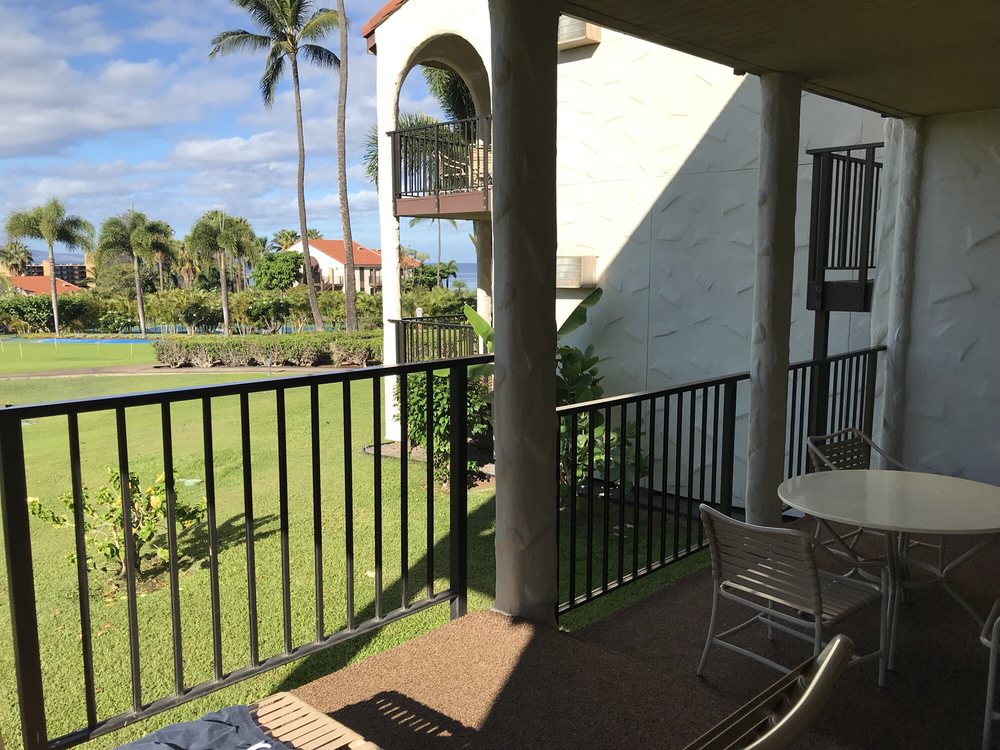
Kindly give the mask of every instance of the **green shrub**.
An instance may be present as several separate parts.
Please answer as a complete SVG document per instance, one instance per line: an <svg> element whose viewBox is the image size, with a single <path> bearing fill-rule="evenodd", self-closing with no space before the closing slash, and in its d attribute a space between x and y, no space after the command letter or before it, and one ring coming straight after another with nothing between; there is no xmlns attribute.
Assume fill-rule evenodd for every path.
<svg viewBox="0 0 1000 750"><path fill-rule="evenodd" d="M154 342L154 348L158 361L173 367L191 366L202 367L224 366L229 367L262 366L361 366L381 361L382 345L381 331L363 332L345 332L251 335L226 337L217 335L175 336L165 337Z"/></svg>
<svg viewBox="0 0 1000 750"><path fill-rule="evenodd" d="M112 571L121 576L125 571L125 542L124 507L121 477L118 471L108 467L109 483L99 489L92 495L84 488L82 496L82 513L85 537L88 547L88 568ZM158 543L166 537L166 493L165 478L162 474L149 486L142 488L136 475L130 472L129 481L132 536L135 548L136 572L140 573L149 548L155 556L165 561L169 552ZM70 525L75 503L72 493L66 493L59 499L71 515L62 515L48 508L37 498L28 498L28 509L32 515L56 527ZM206 513L205 500L192 505L175 498L176 523L185 530L202 521ZM70 561L75 563L75 554L70 556Z"/></svg>
<svg viewBox="0 0 1000 750"><path fill-rule="evenodd" d="M437 480L442 482L448 479L450 470L451 415L450 410L450 378L443 372L433 374L432 398L433 446L434 473ZM492 401L488 377L470 377L466 393L467 403L468 434L471 439L488 439L492 432ZM408 437L411 444L426 447L427 443L427 376L421 372L407 376L407 423ZM398 384L395 395L397 406L402 401Z"/></svg>

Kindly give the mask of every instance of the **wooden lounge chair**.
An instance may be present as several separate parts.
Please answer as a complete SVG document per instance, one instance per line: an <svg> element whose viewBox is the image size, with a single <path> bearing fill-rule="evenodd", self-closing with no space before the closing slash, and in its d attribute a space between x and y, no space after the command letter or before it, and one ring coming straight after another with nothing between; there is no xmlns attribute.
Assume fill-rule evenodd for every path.
<svg viewBox="0 0 1000 750"><path fill-rule="evenodd" d="M812 725L833 693L838 678L851 659L854 644L847 636L839 635L833 638L818 657L806 661L685 748L685 750L782 750L793 746L794 741Z"/></svg>
<svg viewBox="0 0 1000 750"><path fill-rule="evenodd" d="M289 693L277 693L251 707L250 714L267 735L296 750L336 750L344 747L353 750L378 750L378 746L332 718L318 711Z"/></svg>

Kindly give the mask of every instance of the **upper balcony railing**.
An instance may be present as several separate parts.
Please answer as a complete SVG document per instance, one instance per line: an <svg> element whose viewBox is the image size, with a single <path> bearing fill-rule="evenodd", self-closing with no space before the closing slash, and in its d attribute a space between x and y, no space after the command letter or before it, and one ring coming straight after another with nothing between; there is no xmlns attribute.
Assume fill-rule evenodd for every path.
<svg viewBox="0 0 1000 750"><path fill-rule="evenodd" d="M813 310L842 311L869 311L871 297L870 271L875 268L877 259L878 209L882 164L876 160L876 153L884 144L872 143L853 146L815 149L806 152L813 157L813 170L809 249L807 306Z"/></svg>
<svg viewBox="0 0 1000 750"><path fill-rule="evenodd" d="M396 328L397 363L407 363L475 356L479 353L479 339L463 314L406 318L391 321Z"/></svg>
<svg viewBox="0 0 1000 750"><path fill-rule="evenodd" d="M396 216L416 216L468 218L489 213L491 203L492 171L491 117L486 116L400 130L391 133L393 156L393 188Z"/></svg>

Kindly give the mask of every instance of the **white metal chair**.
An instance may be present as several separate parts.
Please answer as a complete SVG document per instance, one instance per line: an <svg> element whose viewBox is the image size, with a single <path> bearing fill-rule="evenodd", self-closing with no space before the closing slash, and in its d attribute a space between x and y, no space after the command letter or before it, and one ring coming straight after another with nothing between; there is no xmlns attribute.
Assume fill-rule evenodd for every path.
<svg viewBox="0 0 1000 750"><path fill-rule="evenodd" d="M840 675L851 659L854 644L847 636L839 635L833 638L818 657L808 660L785 676L685 748L685 750L781 750L791 747L795 740L813 724L832 695Z"/></svg>
<svg viewBox="0 0 1000 750"><path fill-rule="evenodd" d="M873 452L879 455L891 470L912 471L911 467L892 457L859 429L851 427L826 435L808 437L806 443L812 466L817 471L870 469ZM829 533L831 538L822 542L832 552L850 562L858 542L864 534L884 536L881 532L868 530L858 527L839 535L826 521L817 520L816 537L822 539L822 531ZM915 547L924 547L936 550L938 554L938 564L936 569L919 561L910 561L919 567L923 567L937 576L944 567L945 545L944 537L939 537L933 542L916 540L904 535L901 540L902 544L901 554ZM869 561L884 560L884 557L871 557Z"/></svg>
<svg viewBox="0 0 1000 750"><path fill-rule="evenodd" d="M985 623L980 636L981 643L989 649L989 669L988 673L982 746L983 750L989 750L992 736L993 724L1000 719L1000 713L995 706L995 693L997 673L998 655L1000 651L1000 600L996 600Z"/></svg>
<svg viewBox="0 0 1000 750"><path fill-rule="evenodd" d="M867 606L878 603L880 607L879 648L871 653L854 657L853 662L879 659L878 685L883 686L890 642L890 613L888 570L883 566L870 565L879 575L879 584L821 571L817 564L817 554L827 554L824 547L812 536L798 530L755 526L737 521L704 504L699 508L711 551L714 586L709 631L696 674L702 675L712 646L717 645L739 653L782 672L790 671L782 665L723 639L759 622L765 625L771 640L774 628L813 643L814 657L820 656L825 631ZM752 618L722 633L716 632L721 597L757 612Z"/></svg>

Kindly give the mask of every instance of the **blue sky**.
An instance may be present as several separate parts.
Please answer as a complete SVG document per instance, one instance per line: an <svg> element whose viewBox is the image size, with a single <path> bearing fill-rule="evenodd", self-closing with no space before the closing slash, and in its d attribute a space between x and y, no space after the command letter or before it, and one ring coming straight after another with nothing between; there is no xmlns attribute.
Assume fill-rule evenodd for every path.
<svg viewBox="0 0 1000 750"><path fill-rule="evenodd" d="M68 0L0 1L0 25L7 41L0 49L0 84L4 105L0 117L0 214L27 208L57 196L65 201L70 212L83 216L98 226L103 219L133 206L153 218L167 220L181 237L204 211L217 208L249 218L259 235L298 226L295 193L296 148L291 88L283 85L271 110L264 108L257 86L264 61L251 54L209 60L210 40L220 30L253 27L248 17L227 0L107 0L85 3ZM351 28L347 125L349 196L355 241L379 248L377 197L359 165L365 133L375 120L375 58L367 53L358 31L384 0L347 0ZM309 68L302 72L302 89L308 162L306 180L309 223L330 238L341 238L336 171L337 73ZM407 79L400 102L401 110L441 115L416 70ZM444 226L444 258L475 260L465 226L456 231ZM410 228L403 222L402 241L434 256L438 234L431 226ZM336 35L327 39L327 47L338 50ZM59 258L79 257L56 249Z"/></svg>

